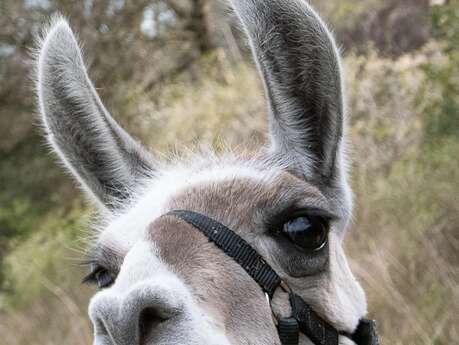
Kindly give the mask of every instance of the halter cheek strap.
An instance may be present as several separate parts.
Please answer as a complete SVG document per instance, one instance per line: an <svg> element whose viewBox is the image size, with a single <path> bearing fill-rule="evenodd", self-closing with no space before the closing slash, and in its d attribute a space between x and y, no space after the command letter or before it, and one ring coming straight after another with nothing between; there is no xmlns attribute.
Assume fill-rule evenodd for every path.
<svg viewBox="0 0 459 345"><path fill-rule="evenodd" d="M351 334L340 332L320 317L302 298L291 291L272 268L266 262L249 244L232 230L220 223L202 214L187 210L174 210L164 215L173 216L186 222L201 232L212 242L240 265L260 286L270 301L276 289L280 287L289 293L289 297L292 310L292 316L275 320L282 345L297 345L299 341L299 332L304 333L315 345L338 345L340 334L349 337L358 345L379 345L374 321L365 319L361 320L355 332Z"/></svg>

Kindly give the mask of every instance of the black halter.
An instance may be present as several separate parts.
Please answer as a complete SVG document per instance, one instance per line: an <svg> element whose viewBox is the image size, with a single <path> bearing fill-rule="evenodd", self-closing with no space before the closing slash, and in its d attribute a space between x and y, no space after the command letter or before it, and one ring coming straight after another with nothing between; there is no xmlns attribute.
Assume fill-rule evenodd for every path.
<svg viewBox="0 0 459 345"><path fill-rule="evenodd" d="M276 289L280 287L288 293L293 313L290 317L278 319L273 315L282 345L296 345L299 341L299 332L304 333L315 345L338 345L339 335L347 336L358 345L378 345L379 343L374 320L361 319L357 328L353 334L338 331L331 325L324 320L299 296L292 292L271 267L265 261L247 242L226 226L204 215L189 210L174 210L166 214L174 216L184 221L200 231L240 265L259 285L266 295L269 303Z"/></svg>

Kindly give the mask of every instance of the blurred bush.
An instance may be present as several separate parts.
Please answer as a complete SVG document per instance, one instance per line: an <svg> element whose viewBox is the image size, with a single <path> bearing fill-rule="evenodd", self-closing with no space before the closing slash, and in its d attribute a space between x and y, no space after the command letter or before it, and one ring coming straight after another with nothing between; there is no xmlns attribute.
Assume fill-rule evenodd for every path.
<svg viewBox="0 0 459 345"><path fill-rule="evenodd" d="M429 12L429 0L367 0L355 1L351 0L331 1L313 1L312 2L328 20L332 28L338 35L340 44L344 47L345 51L355 51L359 53L364 53L370 48L376 49L379 55L387 57L397 57L401 55L421 48L431 37L431 22Z"/></svg>
<svg viewBox="0 0 459 345"><path fill-rule="evenodd" d="M459 136L459 27L459 0L452 0L441 6L434 6L432 11L433 27L433 35L440 46L443 61L439 63L426 63L423 68L427 76L426 90L436 98L425 107L425 119L426 140L431 144L445 137L453 137L457 139Z"/></svg>

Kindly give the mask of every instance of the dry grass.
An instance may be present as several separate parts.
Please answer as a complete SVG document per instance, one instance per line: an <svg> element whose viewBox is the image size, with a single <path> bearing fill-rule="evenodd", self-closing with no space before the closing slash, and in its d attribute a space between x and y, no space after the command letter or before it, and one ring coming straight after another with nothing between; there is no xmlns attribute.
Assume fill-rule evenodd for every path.
<svg viewBox="0 0 459 345"><path fill-rule="evenodd" d="M353 268L368 293L371 315L378 320L384 344L453 344L459 337L456 313L459 309L459 236L458 225L459 203L457 198L459 171L456 157L459 150L459 141L452 140L427 150L422 143L422 112L425 102L429 102L429 94L419 95L426 80L418 66L428 55L420 54L416 56L406 56L396 61L379 59L375 54L369 58L351 56L346 59L351 127L355 161L353 181L357 202L354 224L347 241L347 247ZM123 123L131 128L150 146L167 152L178 138L180 144L193 144L198 140L219 146L223 137L234 147L245 141L260 141L265 124L261 114L264 110L260 84L252 68L244 65L233 69L227 68L225 60L217 56L184 76L178 78L161 87L156 95L146 95L136 86L124 88L119 94L120 113L126 114ZM40 291L24 305L9 313L0 316L0 332L7 345L34 344L63 344L79 345L90 343L90 327L84 314L90 290L76 285L75 270L67 271L71 262L64 262L48 271L45 264L34 267L38 272ZM11 254L9 261L23 255L22 265L27 267L27 243ZM55 282L63 277L70 277L66 284ZM21 293L27 290L27 284L22 284ZM21 271L20 263L15 274Z"/></svg>
<svg viewBox="0 0 459 345"><path fill-rule="evenodd" d="M14 312L10 312L4 316L0 315L0 333L2 336L2 344L13 345L28 345L32 344L43 345L59 345L63 344L68 345L87 345L92 343L92 329L88 318L86 314L86 308L89 297L88 291L77 288L72 291L66 290L44 278L40 282L46 291L25 306Z"/></svg>

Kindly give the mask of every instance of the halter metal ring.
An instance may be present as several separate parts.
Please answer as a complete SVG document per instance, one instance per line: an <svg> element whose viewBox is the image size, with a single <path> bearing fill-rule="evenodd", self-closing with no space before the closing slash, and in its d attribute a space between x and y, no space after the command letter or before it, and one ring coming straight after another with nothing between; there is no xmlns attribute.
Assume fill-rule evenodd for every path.
<svg viewBox="0 0 459 345"><path fill-rule="evenodd" d="M272 308L271 301L269 294L266 292L264 293L268 304L269 309L270 309L273 322L277 328L278 322L278 320Z"/></svg>
<svg viewBox="0 0 459 345"><path fill-rule="evenodd" d="M269 307L271 311L272 318L275 325L278 326L278 321L277 317L274 312L272 307L271 300L271 299L268 293L266 291L265 293L265 297L267 301ZM284 292L290 294L291 292L291 290L289 286L282 280L281 279L279 286Z"/></svg>

